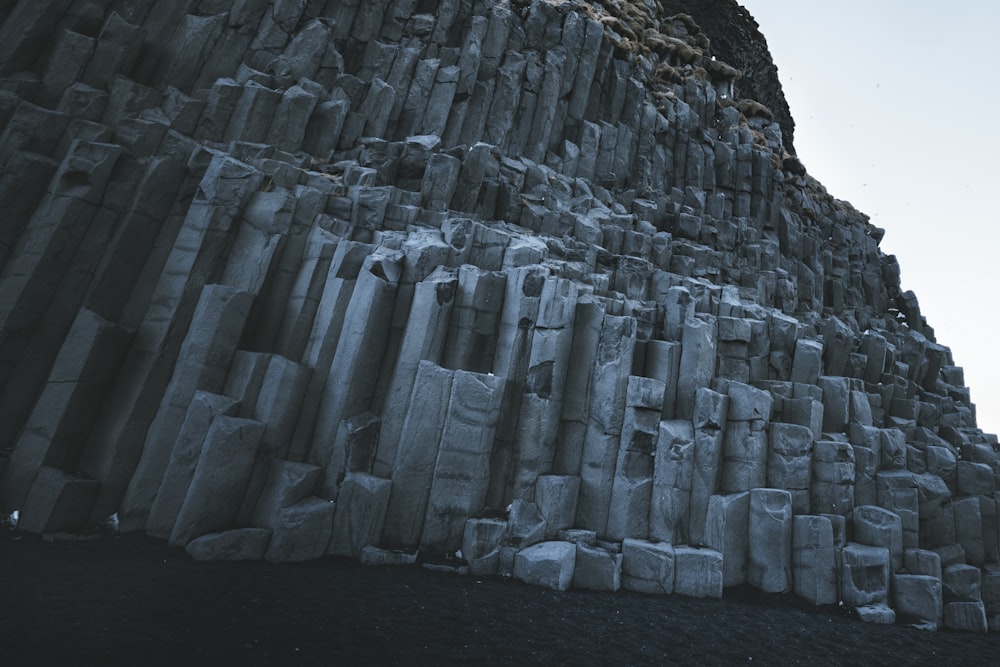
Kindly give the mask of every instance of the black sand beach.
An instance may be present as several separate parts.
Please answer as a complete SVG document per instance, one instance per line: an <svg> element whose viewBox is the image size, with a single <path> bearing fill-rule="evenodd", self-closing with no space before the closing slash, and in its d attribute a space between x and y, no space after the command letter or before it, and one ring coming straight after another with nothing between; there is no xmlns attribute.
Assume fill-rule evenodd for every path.
<svg viewBox="0 0 1000 667"><path fill-rule="evenodd" d="M902 626L865 625L839 608L813 608L791 596L765 595L748 588L727 590L723 600L700 600L681 596L655 597L632 593L552 592L509 579L466 576L414 567L376 568L332 557L308 563L275 565L259 562L198 563L160 541L136 534L83 541L48 542L29 536L0 539L0 642L3 665L103 664L108 665L284 665L615 664L896 665L901 664L986 665L1000 660L1000 636L980 636L949 631L928 632Z"/></svg>

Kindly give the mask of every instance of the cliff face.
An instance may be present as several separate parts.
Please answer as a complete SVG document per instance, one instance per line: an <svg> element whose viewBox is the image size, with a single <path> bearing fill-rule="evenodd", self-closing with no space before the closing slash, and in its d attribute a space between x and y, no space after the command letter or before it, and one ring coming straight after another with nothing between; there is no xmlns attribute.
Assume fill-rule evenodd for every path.
<svg viewBox="0 0 1000 667"><path fill-rule="evenodd" d="M782 131L784 148L791 154L795 154L793 138L795 124L784 96L776 67L773 62L764 37L759 30L759 26L747 10L733 0L671 0L663 4L669 13L682 12L691 15L710 40L712 52L720 59L738 69L741 74L736 83L736 97L757 100L770 109Z"/></svg>
<svg viewBox="0 0 1000 667"><path fill-rule="evenodd" d="M843 602L881 620L900 612L969 629L986 622L983 601L942 599L940 586L1000 559L994 478L997 439L978 430L961 373L921 317L913 294L900 294L898 265L877 248L882 232L808 176L790 152L791 123L765 46L747 13L731 2L612 3L482 0L92 2L6 3L0 37L0 199L7 222L0 232L0 439L7 447L0 478L0 505L32 533L80 529L113 515L122 530L144 530L203 558L240 557L299 560L334 552L380 563L458 551L476 573L504 572L545 585L721 595L723 587L747 582L769 591L793 591L818 603Z"/></svg>

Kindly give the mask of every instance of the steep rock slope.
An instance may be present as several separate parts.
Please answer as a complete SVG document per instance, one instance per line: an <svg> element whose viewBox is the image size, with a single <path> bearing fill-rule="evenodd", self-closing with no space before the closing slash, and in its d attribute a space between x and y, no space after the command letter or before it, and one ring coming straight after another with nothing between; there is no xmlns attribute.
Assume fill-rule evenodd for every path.
<svg viewBox="0 0 1000 667"><path fill-rule="evenodd" d="M783 93L777 70L773 62L766 43L757 23L747 10L733 0L722 2L718 0L675 0L665 4L671 12L683 12L691 15L700 27L710 38L712 51L718 58L740 70L741 75L736 84L737 96L756 100L767 106L782 129L784 146L789 153L795 154L793 143L794 121Z"/></svg>
<svg viewBox="0 0 1000 667"><path fill-rule="evenodd" d="M915 295L900 293L898 264L877 248L883 232L812 180L789 150L791 125L773 70L748 16L731 2L592 2L457 0L192 0L167 3L115 0L4 3L0 38L0 199L7 222L0 231L0 440L9 448L0 476L0 504L33 533L78 529L113 515L123 530L146 530L203 558L240 557L297 560L334 552L380 563L459 551L475 572L505 572L544 585L720 595L724 586L746 583L828 604L842 600L868 618L891 621L893 609L935 625L980 629L1000 611L994 564L1000 559L995 486L997 440L979 431L962 373L921 316ZM716 22L734 11L744 23L734 32ZM713 42L739 69L713 57Z"/></svg>

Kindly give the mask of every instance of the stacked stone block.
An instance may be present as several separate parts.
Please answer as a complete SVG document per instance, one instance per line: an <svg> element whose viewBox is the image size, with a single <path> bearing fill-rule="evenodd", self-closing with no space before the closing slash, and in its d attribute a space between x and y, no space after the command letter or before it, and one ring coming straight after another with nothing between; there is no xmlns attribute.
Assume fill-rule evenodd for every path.
<svg viewBox="0 0 1000 667"><path fill-rule="evenodd" d="M768 592L794 592L816 604L844 603L873 621L899 616L977 632L997 623L997 586L990 573L1000 557L997 438L979 430L963 374L899 283L899 266L878 248L883 231L789 167L777 123L731 104L732 76L700 45L684 69L675 48L653 48L656 34L673 37L670 20L647 9L651 30L629 43L602 22L603 3L507 2L297 2L107 3L18 1L0 24L0 278L0 510L18 513L21 530L84 530L114 514L123 530L145 530L202 558L308 559L331 553L382 563L412 560L415 551L461 555L474 573L509 573L542 586L715 596L745 581Z"/></svg>

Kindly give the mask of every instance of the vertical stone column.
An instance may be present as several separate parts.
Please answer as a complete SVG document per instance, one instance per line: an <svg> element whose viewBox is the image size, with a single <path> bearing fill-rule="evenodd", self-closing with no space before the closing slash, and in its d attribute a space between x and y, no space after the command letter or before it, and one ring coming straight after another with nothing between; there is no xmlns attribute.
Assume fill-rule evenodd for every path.
<svg viewBox="0 0 1000 667"><path fill-rule="evenodd" d="M221 416L214 419L205 439L188 491L181 506L169 540L170 546L183 546L193 538L230 527L240 508L256 455L258 445L265 425L252 420Z"/></svg>
<svg viewBox="0 0 1000 667"><path fill-rule="evenodd" d="M813 446L813 432L807 427L793 424L771 423L767 467L767 485L773 488L788 490L791 494L794 509L797 514L809 513L810 495L811 455Z"/></svg>
<svg viewBox="0 0 1000 667"><path fill-rule="evenodd" d="M851 542L843 548L840 575L840 596L844 604L853 608L869 605L885 604L888 598L889 578L889 552L888 548L863 545Z"/></svg>
<svg viewBox="0 0 1000 667"><path fill-rule="evenodd" d="M855 461L854 506L872 505L877 503L877 494L876 475L878 470L879 452L863 444L874 441L878 447L879 438L876 430L869 427L852 427L852 445ZM865 430L873 433L874 438L860 437L855 437L854 434L864 434ZM861 440L860 444L854 440Z"/></svg>
<svg viewBox="0 0 1000 667"><path fill-rule="evenodd" d="M81 471L102 483L93 514L94 520L100 520L116 510L140 455L135 443L144 441L170 379L183 339L174 332L187 331L203 287L228 248L230 229L251 194L259 189L263 177L259 171L222 154L213 156L171 249L150 299L150 305L124 361L121 373L104 405L80 459Z"/></svg>
<svg viewBox="0 0 1000 667"><path fill-rule="evenodd" d="M261 450L270 455L282 458L287 455L298 417L304 395L308 387L311 373L309 368L278 355L273 355L268 362L252 412L253 418L265 424L265 431L261 443Z"/></svg>
<svg viewBox="0 0 1000 667"><path fill-rule="evenodd" d="M693 420L695 428L695 447L693 461L693 473L690 500L689 545L705 545L705 529L710 497L718 491L723 465L723 439L727 423L728 397L702 386L697 391L694 408Z"/></svg>
<svg viewBox="0 0 1000 667"><path fill-rule="evenodd" d="M503 378L456 370L448 404L448 411L441 433L440 443L428 500L421 546L435 553L450 553L460 548L466 520L483 509L488 489L492 448L503 395Z"/></svg>
<svg viewBox="0 0 1000 667"><path fill-rule="evenodd" d="M505 287L505 275L500 272L487 272L470 265L464 265L459 270L458 292L453 310L443 356L445 367L485 373L492 370L496 351L498 327L503 304Z"/></svg>
<svg viewBox="0 0 1000 667"><path fill-rule="evenodd" d="M36 208L0 276L0 390L35 391L22 386L5 390L8 383L16 378L14 371L32 342L44 329L46 312L50 303L57 298L62 279L73 264L74 255L83 243L99 209L100 202L122 151L118 146L75 140L52 180L40 205ZM0 434L10 429L8 425L0 428Z"/></svg>
<svg viewBox="0 0 1000 667"><path fill-rule="evenodd" d="M830 433L839 433L844 432L849 416L850 378L822 376L818 378L818 383L823 391L822 397L823 403L823 431Z"/></svg>
<svg viewBox="0 0 1000 667"><path fill-rule="evenodd" d="M10 10L7 21L0 25L0 72L7 74L29 69L35 56L41 47L51 38L52 28L73 4L71 0L55 0L49 3L16 3Z"/></svg>
<svg viewBox="0 0 1000 667"><path fill-rule="evenodd" d="M561 414L567 379L572 364L571 351L576 309L577 289L571 281L562 278L546 277L542 290L539 312L528 358L522 400L514 440L514 452L511 497L532 501L531 492L538 477L553 470L556 454Z"/></svg>
<svg viewBox="0 0 1000 667"><path fill-rule="evenodd" d="M689 532L689 513L695 445L694 429L689 421L685 420L660 421L654 461L653 481L649 515L649 530L651 539L680 544L688 542Z"/></svg>
<svg viewBox="0 0 1000 667"><path fill-rule="evenodd" d="M229 367L249 311L252 298L250 294L222 285L207 285L204 289L178 357L178 362L155 417L149 427L140 458L119 509L119 521L122 530L138 529L145 525L147 514L158 489L189 405L197 390L220 392L224 386Z"/></svg>
<svg viewBox="0 0 1000 667"><path fill-rule="evenodd" d="M967 563L981 567L985 562L985 554L983 536L983 524L980 500L979 496L972 496L955 500L954 507L956 534L956 539L966 554Z"/></svg>
<svg viewBox="0 0 1000 667"><path fill-rule="evenodd" d="M722 553L723 557L723 587L740 585L746 582L747 578L749 531L750 491L726 495L714 495L710 497L707 516L704 541L707 546Z"/></svg>
<svg viewBox="0 0 1000 667"><path fill-rule="evenodd" d="M319 411L313 436L309 462L326 468L322 494L330 498L335 497L337 488L346 470L346 453L334 446L336 433L341 421L369 409L381 365L385 338L390 324L399 272L399 258L373 255L366 259L344 316L344 328L339 340L319 405Z"/></svg>
<svg viewBox="0 0 1000 667"><path fill-rule="evenodd" d="M92 480L75 477L61 470L43 465L34 479L19 516L18 529L30 533L39 533L80 530L85 529L87 522L87 510L93 503L98 483Z"/></svg>
<svg viewBox="0 0 1000 667"><path fill-rule="evenodd" d="M386 509L391 490L391 482L368 474L352 472L345 477L342 489L337 498L331 537L327 553L358 558L363 548L370 544L377 544L383 531Z"/></svg>
<svg viewBox="0 0 1000 667"><path fill-rule="evenodd" d="M18 509L24 501L35 476L43 465L74 470L81 445L90 431L101 404L118 370L130 338L127 332L86 309L81 309L57 357L40 396L17 443L0 477L0 509Z"/></svg>
<svg viewBox="0 0 1000 667"><path fill-rule="evenodd" d="M586 431L591 399L590 389L594 368L594 360L600 339L605 307L599 302L585 296L577 302L574 329L570 355L573 362L568 369L560 420L559 445L556 452L553 467L554 471L560 474L579 475L581 467L582 447Z"/></svg>
<svg viewBox="0 0 1000 667"><path fill-rule="evenodd" d="M607 531L607 538L617 541L629 537L647 539L649 532L649 511L653 485L654 465L665 384L655 379L630 375L627 392L625 416L612 489Z"/></svg>
<svg viewBox="0 0 1000 667"><path fill-rule="evenodd" d="M447 324L457 285L447 294L436 295L434 300L445 299L442 303L434 305L427 303L422 306L430 309L426 316L414 310L413 303L417 285L435 275L441 275L453 248L443 240L440 230L431 228L418 231L409 227L402 245L403 258L391 324L386 340L384 360L372 404L372 412L384 412L387 405L387 399L399 361L404 352L402 345L411 314L416 315L421 322L436 321L435 330L441 330L429 341L433 349L417 359L411 359L412 365L421 359L431 359L438 363L447 332ZM446 313L443 317L439 308L446 303ZM446 271L447 275L454 281L455 271ZM404 398L410 394L408 386ZM421 319L431 315L431 320Z"/></svg>
<svg viewBox="0 0 1000 667"><path fill-rule="evenodd" d="M288 455L290 459L301 460L307 458L310 449L320 403L330 370L344 327L345 317L360 273L374 247L367 244L341 240L338 244L330 265L302 360L305 365L311 367L313 371L300 413Z"/></svg>
<svg viewBox="0 0 1000 667"><path fill-rule="evenodd" d="M401 442L402 430L408 411L410 397L416 384L418 370L424 360L439 364L447 332L448 321L454 304L458 281L454 271L440 267L424 280L416 284L409 316L400 346L399 354L386 397L379 439L373 470L374 475L385 477L391 474Z"/></svg>
<svg viewBox="0 0 1000 667"><path fill-rule="evenodd" d="M265 425L265 431L260 443L258 455L248 486L246 500L241 508L238 520L245 523L267 479L269 469L276 457L280 459L288 456L306 392L312 375L312 370L278 355L268 355L266 369L261 375L259 384L255 388L253 400L243 399L244 403L253 403L248 411L245 406L241 416L251 416Z"/></svg>
<svg viewBox="0 0 1000 667"><path fill-rule="evenodd" d="M726 389L729 399L729 408L723 446L723 468L719 487L725 493L734 493L766 486L766 472L769 437L765 427L770 420L773 400L770 393L738 382L729 382Z"/></svg>
<svg viewBox="0 0 1000 667"><path fill-rule="evenodd" d="M45 156L17 149L10 155L3 174L0 178L0 211L8 221L0 231L0 270L4 267L37 206L47 190L52 177L58 166L55 161Z"/></svg>
<svg viewBox="0 0 1000 667"><path fill-rule="evenodd" d="M839 598L837 571L837 561L834 543L834 532L830 518L822 516L802 515L793 517L792 540L792 559L794 591L799 597L818 605L835 604Z"/></svg>
<svg viewBox="0 0 1000 667"><path fill-rule="evenodd" d="M148 277L157 275L164 257L157 254L159 235L175 230L182 216L187 189L194 186L198 178L196 169L188 169L179 157L151 156L136 186L127 210L116 223L116 228L108 241L88 289L84 304L105 318L119 322L127 328L135 328L143 313L132 314L127 306L132 302L144 311L147 305L146 300L140 296L144 290L151 290L156 283Z"/></svg>
<svg viewBox="0 0 1000 667"><path fill-rule="evenodd" d="M491 467L490 504L496 507L506 506L505 499L510 493L512 468L515 462L514 442L518 428L528 369L525 361L531 349L543 287L548 270L540 266L511 268L506 274L505 292L499 320L496 350L491 371L495 374L505 378L504 398L499 420ZM528 488L533 488L534 480L530 480Z"/></svg>
<svg viewBox="0 0 1000 667"><path fill-rule="evenodd" d="M874 506L859 506L854 509L851 514L852 535L855 542L870 546L886 547L889 551L891 571L895 572L901 570L903 562L902 524L899 516L883 508Z"/></svg>
<svg viewBox="0 0 1000 667"><path fill-rule="evenodd" d="M663 407L660 418L668 420L674 418L680 360L681 347L680 343L656 340L648 340L646 344L646 376L658 379L664 383Z"/></svg>
<svg viewBox="0 0 1000 667"><path fill-rule="evenodd" d="M164 539L169 538L181 507L187 494L199 460L207 434L214 419L219 416L236 417L240 406L239 401L229 397L197 390L190 403L172 449L168 463L146 519L145 529L148 534Z"/></svg>
<svg viewBox="0 0 1000 667"><path fill-rule="evenodd" d="M420 361L418 366L405 419L400 429L399 444L392 466L392 487L387 507L382 539L383 544L394 546L415 546L419 544L442 433L447 416L454 371L447 370L430 361Z"/></svg>
<svg viewBox="0 0 1000 667"><path fill-rule="evenodd" d="M675 413L678 418L691 418L694 410L695 396L699 388L708 387L715 374L716 356L716 323L713 317L693 318L685 321L683 328L682 346Z"/></svg>
<svg viewBox="0 0 1000 667"><path fill-rule="evenodd" d="M747 582L765 592L784 593L790 591L792 584L792 501L790 492L777 489L755 489L750 492L749 537Z"/></svg>
<svg viewBox="0 0 1000 667"><path fill-rule="evenodd" d="M636 334L635 319L628 317L605 315L596 355L590 391L590 407L581 460L581 487L577 513L577 525L605 535L615 467L617 460L626 400L628 377L631 368Z"/></svg>
<svg viewBox="0 0 1000 667"><path fill-rule="evenodd" d="M281 321L273 347L274 352L294 361L302 359L310 338L313 324L339 238L318 227L313 227L309 234L301 260L288 294L283 305L284 311L283 316L274 316Z"/></svg>
<svg viewBox="0 0 1000 667"><path fill-rule="evenodd" d="M812 480L810 491L812 512L820 513L848 515L854 506L854 482L855 476L854 451L850 444L845 442L820 440L814 444L812 466Z"/></svg>
<svg viewBox="0 0 1000 667"><path fill-rule="evenodd" d="M770 346L769 361L772 371L771 379L788 381L790 377L793 355L798 335L799 326L797 320L778 311L771 310L770 314L769 329Z"/></svg>

